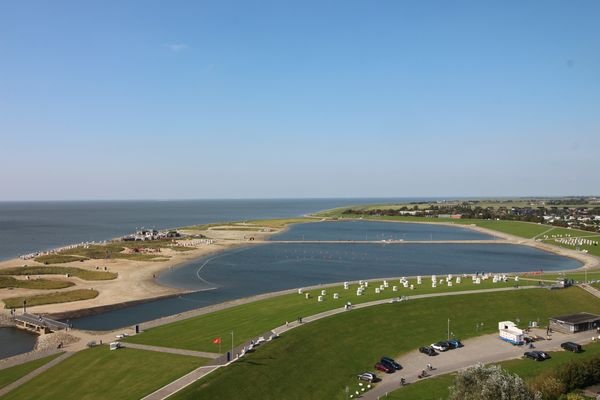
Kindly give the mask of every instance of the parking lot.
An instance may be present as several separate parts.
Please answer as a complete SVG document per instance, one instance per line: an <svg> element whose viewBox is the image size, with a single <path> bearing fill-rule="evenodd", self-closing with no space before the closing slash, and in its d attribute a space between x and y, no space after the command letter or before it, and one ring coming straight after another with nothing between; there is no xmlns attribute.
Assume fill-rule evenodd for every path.
<svg viewBox="0 0 600 400"><path fill-rule="evenodd" d="M408 384L419 381L418 375L425 369L428 363L432 364L434 371L428 371L429 377L453 372L474 365L479 362L486 364L522 357L528 346L514 346L499 339L498 333L475 337L463 341L464 347L443 352L436 356L431 357L421 353L416 349L396 359L404 368L392 374L377 373L382 380L376 384L374 389L364 394L361 398L375 400L389 392L396 390L400 387L400 379L404 378ZM560 343L567 341L573 341L583 345L591 342L595 332L589 331L576 334L564 334L557 332L552 333L550 340L543 340L535 342L535 350L552 351L561 350ZM544 338L547 331L540 329L532 329L531 334L536 334Z"/></svg>

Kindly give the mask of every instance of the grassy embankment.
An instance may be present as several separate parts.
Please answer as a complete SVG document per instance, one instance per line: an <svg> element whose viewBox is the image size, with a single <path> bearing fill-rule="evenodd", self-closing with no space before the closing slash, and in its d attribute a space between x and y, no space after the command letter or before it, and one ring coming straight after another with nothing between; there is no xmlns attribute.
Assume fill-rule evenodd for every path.
<svg viewBox="0 0 600 400"><path fill-rule="evenodd" d="M0 370L0 389L14 382L33 371L49 362L54 359L61 355L59 354L56 354L49 356L12 367Z"/></svg>
<svg viewBox="0 0 600 400"><path fill-rule="evenodd" d="M344 387L348 386L353 390L357 385L355 375L364 370L370 370L376 360L384 354L396 357L420 346L438 340L446 335L447 318L451 319L451 330L462 339L496 331L498 321L505 319L527 321L539 320L542 324L551 315L584 311L600 313L600 301L576 287L558 291L532 290L430 298L386 305L347 312L308 324L289 332L227 368L219 370L175 395L174 399L210 398L231 399L267 398L272 399L345 399Z"/></svg>
<svg viewBox="0 0 600 400"><path fill-rule="evenodd" d="M75 285L71 282L65 281L43 279L23 280L8 276L0 276L0 289L5 288L14 288L37 289L46 290L57 289L61 289Z"/></svg>
<svg viewBox="0 0 600 400"><path fill-rule="evenodd" d="M600 353L600 344L591 344L584 347L585 351L579 354L565 351L550 352L552 358L543 362L537 362L527 359L512 360L504 362L498 363L501 367L512 373L516 374L527 381L546 372L559 367L572 361L584 360L598 356ZM392 400L405 400L409 399L432 400L446 399L449 394L449 386L453 385L455 374L447 374L440 376L414 383L390 393L386 398Z"/></svg>
<svg viewBox="0 0 600 400"><path fill-rule="evenodd" d="M24 301L27 301L27 306L33 306L49 304L64 303L90 299L97 297L99 293L98 291L91 289L79 289L75 290L28 296L22 296L7 298L2 300L4 303L6 309L18 308L22 306Z"/></svg>
<svg viewBox="0 0 600 400"><path fill-rule="evenodd" d="M287 321L295 321L298 316L307 316L334 309L341 309L349 301L354 305L376 300L389 299L401 296L412 296L424 294L507 287L515 287L515 281L494 284L490 279L476 286L470 279L464 279L462 283L449 287L443 284L435 288L431 288L431 277L424 278L421 285L416 285L416 279L409 280L415 287L414 291L399 285L398 292L393 292L391 286L398 285L398 280L388 280L390 287L376 295L375 288L382 284L382 280L372 281L362 296L356 296L357 283L351 284L347 291L341 286L322 287L305 292L310 292L312 297L307 300L304 294L287 294L238 306L224 310L150 329L142 334L131 337L126 340L137 343L202 351L216 351L212 338L221 337L223 348L231 348L231 337L229 333L234 330L234 345L239 345L267 331L282 325ZM317 298L322 288L328 290L324 302L318 302ZM341 296L336 301L332 295L337 292ZM537 281L526 283L536 285Z"/></svg>
<svg viewBox="0 0 600 400"><path fill-rule="evenodd" d="M24 276L41 275L70 275L87 281L108 280L114 279L118 276L116 273L105 271L89 270L73 267L51 266L29 266L25 267L19 267L0 269L0 275Z"/></svg>
<svg viewBox="0 0 600 400"><path fill-rule="evenodd" d="M128 399L139 399L190 371L206 363L206 360L195 357L185 356L131 349L120 349L116 351L109 351L107 346L99 346L78 353L38 376L26 384L7 394L3 399L33 399L40 400L49 399L75 400Z"/></svg>
<svg viewBox="0 0 600 400"><path fill-rule="evenodd" d="M112 258L115 259L123 259L139 261L165 261L171 257L160 253L160 249L168 248L175 251L179 251L183 252L195 249L195 247L191 247L174 245L171 240L163 239L165 240L141 241L143 242L121 241L109 242L105 244L90 245L86 247L82 246L64 250L57 253L36 257L34 260L45 264L74 262L89 259L96 259L100 260ZM127 249L134 250L154 250L154 253L134 252L123 252Z"/></svg>

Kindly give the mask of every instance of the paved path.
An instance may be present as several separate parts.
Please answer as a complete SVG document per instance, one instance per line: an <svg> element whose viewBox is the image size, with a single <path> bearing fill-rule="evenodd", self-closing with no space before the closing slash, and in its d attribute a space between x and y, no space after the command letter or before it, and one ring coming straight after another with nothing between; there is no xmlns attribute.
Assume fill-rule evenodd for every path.
<svg viewBox="0 0 600 400"><path fill-rule="evenodd" d="M600 290L599 290L592 286L588 284L584 283L584 284L577 285L596 297L600 298Z"/></svg>
<svg viewBox="0 0 600 400"><path fill-rule="evenodd" d="M221 366L203 366L198 368L178 379L152 393L141 399L144 400L162 400L172 395L212 372Z"/></svg>
<svg viewBox="0 0 600 400"><path fill-rule="evenodd" d="M28 382L40 374L44 372L50 368L58 364L74 354L76 354L72 352L65 352L65 353L35 370L26 375L14 382L6 386L0 390L0 397L1 397L18 387Z"/></svg>
<svg viewBox="0 0 600 400"><path fill-rule="evenodd" d="M151 351L182 355L198 357L212 359L216 359L222 356L222 354L189 350L174 348L155 346L145 345L126 342L121 342L122 347Z"/></svg>
<svg viewBox="0 0 600 400"><path fill-rule="evenodd" d="M437 376L460 370L474 365L478 363L488 364L522 357L524 352L529 350L524 346L514 346L499 339L496 333L465 340L463 348L443 352L434 357L430 357L415 350L404 355L396 360L402 365L403 369L392 374L377 374L383 380L376 384L374 389L362 395L362 399L369 400L384 399L386 394L400 388L400 380L403 376L408 384L421 380L417 377L426 367L427 363L432 363L434 371L429 372L430 376ZM560 343L567 341L574 341L581 344L592 342L593 332L589 331L575 334L564 334L557 332L552 333L551 340L543 340L535 343L535 350L553 351L561 350ZM546 330L532 330L532 333L545 338Z"/></svg>
<svg viewBox="0 0 600 400"><path fill-rule="evenodd" d="M42 358L58 353L62 353L64 351L57 349L47 349L49 350L39 351L36 350L25 353L19 354L8 358L0 359L0 371L4 369Z"/></svg>

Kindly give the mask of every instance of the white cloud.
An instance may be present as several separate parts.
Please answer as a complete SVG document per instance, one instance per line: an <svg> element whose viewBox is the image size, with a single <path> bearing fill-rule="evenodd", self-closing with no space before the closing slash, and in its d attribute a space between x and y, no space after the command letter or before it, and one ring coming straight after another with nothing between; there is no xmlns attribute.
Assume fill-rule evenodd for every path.
<svg viewBox="0 0 600 400"><path fill-rule="evenodd" d="M185 50L189 48L190 47L186 44L182 43L171 43L166 45L167 48L174 52L180 52Z"/></svg>

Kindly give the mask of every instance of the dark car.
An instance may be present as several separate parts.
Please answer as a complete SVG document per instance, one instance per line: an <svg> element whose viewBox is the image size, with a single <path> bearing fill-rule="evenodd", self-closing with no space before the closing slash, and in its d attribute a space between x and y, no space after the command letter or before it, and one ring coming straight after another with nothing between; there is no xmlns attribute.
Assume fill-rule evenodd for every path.
<svg viewBox="0 0 600 400"><path fill-rule="evenodd" d="M426 354L429 356L435 356L438 354L432 347L428 346L422 346L424 347L420 347L419 350L421 353Z"/></svg>
<svg viewBox="0 0 600 400"><path fill-rule="evenodd" d="M402 369L402 366L393 359L385 356L381 358L380 362L387 365L392 367L396 370L398 370Z"/></svg>
<svg viewBox="0 0 600 400"><path fill-rule="evenodd" d="M535 351L530 351L532 352L525 352L524 355L526 357L532 359L536 361L544 361L545 359L542 355Z"/></svg>
<svg viewBox="0 0 600 400"><path fill-rule="evenodd" d="M451 348L460 348L464 346L459 339L451 339L446 342L447 343L448 343Z"/></svg>
<svg viewBox="0 0 600 400"><path fill-rule="evenodd" d="M577 353L581 352L582 350L581 344L580 346L579 344L572 342L565 342L561 344L561 348L565 349L563 350L571 351Z"/></svg>
<svg viewBox="0 0 600 400"><path fill-rule="evenodd" d="M374 368L380 371L387 373L391 373L395 372L395 368L393 368L393 367L380 362L375 364Z"/></svg>
<svg viewBox="0 0 600 400"><path fill-rule="evenodd" d="M542 358L546 359L550 359L552 357L549 354L543 351L533 351L539 354Z"/></svg>

